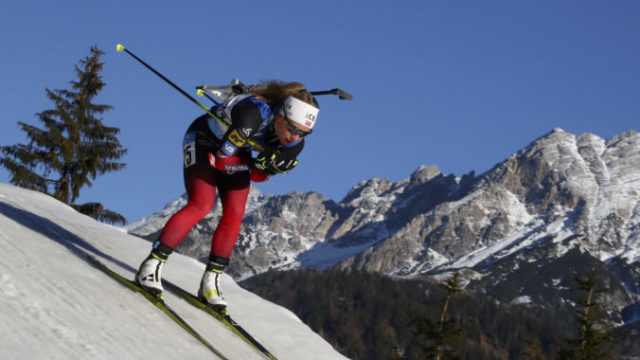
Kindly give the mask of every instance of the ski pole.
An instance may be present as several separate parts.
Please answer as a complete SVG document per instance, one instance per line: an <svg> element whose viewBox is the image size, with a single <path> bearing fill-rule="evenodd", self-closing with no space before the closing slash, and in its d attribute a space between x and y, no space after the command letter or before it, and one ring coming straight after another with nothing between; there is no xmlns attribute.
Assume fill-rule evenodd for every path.
<svg viewBox="0 0 640 360"><path fill-rule="evenodd" d="M117 44L116 48L117 52L125 52L166 82L206 112L210 116L218 121L225 126L229 126L224 121L214 114L205 106L198 101L159 72L145 62L137 56L127 49L121 44ZM259 144L249 139L247 139L246 143L259 152L264 151L264 148Z"/></svg>

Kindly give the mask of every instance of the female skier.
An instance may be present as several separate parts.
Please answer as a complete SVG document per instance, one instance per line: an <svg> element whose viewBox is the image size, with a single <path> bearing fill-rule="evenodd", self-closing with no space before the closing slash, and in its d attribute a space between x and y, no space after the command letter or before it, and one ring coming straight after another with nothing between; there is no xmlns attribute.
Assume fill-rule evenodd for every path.
<svg viewBox="0 0 640 360"><path fill-rule="evenodd" d="M315 99L300 82L286 83L272 81L255 86L250 94L236 94L211 109L225 124L206 114L198 118L189 126L184 139L184 181L188 197L187 205L172 216L153 245L150 255L142 262L134 280L150 292L162 293L161 274L163 265L173 250L184 238L193 226L211 211L215 203L217 187L222 205L222 216L212 238L210 256L198 290L199 298L214 308L224 309L227 304L220 291L219 278L229 264L229 259L238 236L251 181L260 182L268 180L271 176L291 170L297 163L296 158L303 148L305 136L311 133L319 110ZM253 159L249 143L258 144L264 149Z"/></svg>

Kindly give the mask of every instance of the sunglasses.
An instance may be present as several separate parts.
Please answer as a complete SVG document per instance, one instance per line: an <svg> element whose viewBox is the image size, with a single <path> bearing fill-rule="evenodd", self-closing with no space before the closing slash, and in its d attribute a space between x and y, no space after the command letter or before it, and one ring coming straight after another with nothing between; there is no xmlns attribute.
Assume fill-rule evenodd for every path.
<svg viewBox="0 0 640 360"><path fill-rule="evenodd" d="M304 131L300 129L293 125L291 120L287 118L285 111L281 111L281 113L286 122L285 121L286 127L286 129L293 135L297 135L301 137L304 137L308 135L312 132L312 130L306 131Z"/></svg>

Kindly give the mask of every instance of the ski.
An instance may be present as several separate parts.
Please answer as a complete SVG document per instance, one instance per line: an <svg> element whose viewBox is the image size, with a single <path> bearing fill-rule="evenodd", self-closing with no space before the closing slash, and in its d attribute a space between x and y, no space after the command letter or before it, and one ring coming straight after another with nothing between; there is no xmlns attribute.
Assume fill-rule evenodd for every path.
<svg viewBox="0 0 640 360"><path fill-rule="evenodd" d="M221 322L241 338L255 349L261 353L267 358L271 360L276 360L278 359L263 346L241 326L235 321L234 321L226 310L217 310L202 302L200 299L181 287L166 280L163 280L163 286L170 291L179 296L189 303L202 310L210 315L217 320Z"/></svg>
<svg viewBox="0 0 640 360"><path fill-rule="evenodd" d="M211 351L219 358L223 360L229 360L226 357L205 339L192 327L170 307L165 303L161 294L152 294L134 282L122 276L111 269L106 265L95 257L88 254L87 256L89 261L96 267L124 286L135 292L137 292L144 296L147 300L153 304L191 335L199 341Z"/></svg>

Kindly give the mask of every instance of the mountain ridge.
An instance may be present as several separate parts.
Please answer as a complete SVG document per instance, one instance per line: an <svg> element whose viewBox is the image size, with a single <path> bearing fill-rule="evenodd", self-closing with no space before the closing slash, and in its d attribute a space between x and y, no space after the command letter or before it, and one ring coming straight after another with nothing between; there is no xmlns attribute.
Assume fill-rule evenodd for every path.
<svg viewBox="0 0 640 360"><path fill-rule="evenodd" d="M321 194L294 192L284 195L262 194L253 187L230 270L231 275L240 280L264 272L277 269L313 268L324 269L333 266L378 272L397 277L414 277L466 269L470 286L490 286L474 279L484 277L508 280L514 273L499 265L517 260L540 263L541 268L575 250L606 263L614 271L626 298L615 303L618 310L635 306L640 296L636 284L640 282L640 135L633 129L606 140L590 133L574 135L556 127L478 176L472 171L460 177L443 173L435 166L419 166L408 179L395 182L380 178L369 179L356 184L339 203L325 198ZM208 254L210 236L220 215L218 207L190 233L177 250L201 259ZM132 224L129 231L153 240L162 224L158 220L152 227L148 221L143 224L153 232L137 232L143 223ZM513 294L521 298L528 294Z"/></svg>

